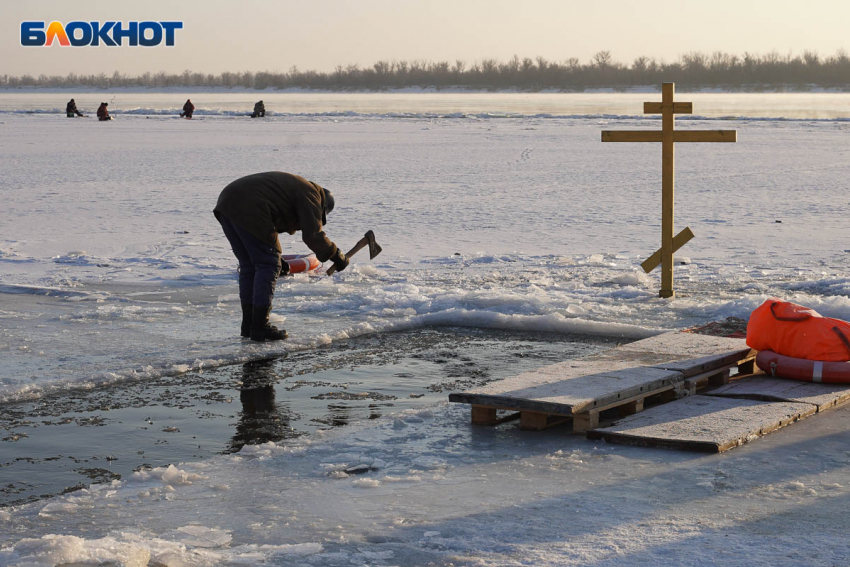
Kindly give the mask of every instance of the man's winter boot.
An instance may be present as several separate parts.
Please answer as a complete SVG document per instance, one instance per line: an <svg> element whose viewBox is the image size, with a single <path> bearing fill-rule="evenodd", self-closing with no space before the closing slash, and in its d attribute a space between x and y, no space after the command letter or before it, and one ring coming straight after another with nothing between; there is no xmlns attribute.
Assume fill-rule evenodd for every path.
<svg viewBox="0 0 850 567"><path fill-rule="evenodd" d="M249 303L241 303L242 311L241 337L248 338L251 336L251 331L253 316L253 304Z"/></svg>
<svg viewBox="0 0 850 567"><path fill-rule="evenodd" d="M269 340L269 341L284 340L288 336L285 330L279 330L275 327L270 325L268 317L271 310L271 305L266 306L254 306L252 312L252 322L250 334L251 340L261 342Z"/></svg>

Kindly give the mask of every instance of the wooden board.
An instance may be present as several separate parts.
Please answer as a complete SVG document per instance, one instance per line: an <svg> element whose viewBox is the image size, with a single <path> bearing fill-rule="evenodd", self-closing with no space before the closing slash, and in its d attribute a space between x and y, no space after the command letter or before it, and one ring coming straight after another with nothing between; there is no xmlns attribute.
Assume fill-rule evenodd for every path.
<svg viewBox="0 0 850 567"><path fill-rule="evenodd" d="M668 333L619 347L609 354L615 354L633 351L644 353L644 358L649 359L651 355L664 361L648 363L656 368L678 371L688 378L716 370L732 367L755 357L756 351L747 346L745 340L681 332L677 333Z"/></svg>
<svg viewBox="0 0 850 567"><path fill-rule="evenodd" d="M568 416L601 408L637 396L643 396L680 386L684 378L697 375L715 369L720 370L753 353L743 340L688 333L672 332L627 344L589 357L547 366L461 393L454 393L449 396L449 401L518 411L522 410L551 415ZM476 422L484 424L489 418Z"/></svg>
<svg viewBox="0 0 850 567"><path fill-rule="evenodd" d="M756 352L746 345L745 340L690 333L672 332L662 334L646 339L623 345L587 358L594 360L628 360L634 365L640 364L668 370L680 371L687 377L715 369L736 365L741 362L755 357Z"/></svg>
<svg viewBox="0 0 850 567"><path fill-rule="evenodd" d="M724 397L807 403L815 405L820 412L850 400L850 384L830 384L803 382L761 375L743 378L705 393L706 395Z"/></svg>
<svg viewBox="0 0 850 567"><path fill-rule="evenodd" d="M673 250L674 254L678 250L694 237L694 235L690 227L686 227L673 238ZM662 249L659 249L640 265L645 272L645 273L649 273L662 263Z"/></svg>
<svg viewBox="0 0 850 567"><path fill-rule="evenodd" d="M553 374L550 366L544 375L532 372L489 384L477 389L449 395L449 401L519 410L524 410L546 414L567 416L612 404L638 395L669 388L681 383L685 377L679 372L641 366L612 370L602 370L609 365L585 361L574 361L582 364L561 367L563 372ZM547 381L541 381L541 377L545 377Z"/></svg>
<svg viewBox="0 0 850 567"><path fill-rule="evenodd" d="M673 102L673 114L692 114L693 110L693 103L689 102ZM663 106L661 102L644 102L644 114L661 114Z"/></svg>
<svg viewBox="0 0 850 567"><path fill-rule="evenodd" d="M589 439L603 439L610 442L646 446L674 448L706 452L721 452L745 443L815 413L817 407L809 403L787 402L771 402L756 400L726 398L697 395L655 407L621 420L611 426L593 430L587 433Z"/></svg>
<svg viewBox="0 0 850 567"><path fill-rule="evenodd" d="M688 378L719 370L735 367L741 363L753 359L755 355L748 353L749 348L726 353L676 361L669 361L654 365L657 368L680 371Z"/></svg>
<svg viewBox="0 0 850 567"><path fill-rule="evenodd" d="M688 392L689 395L695 395L698 390L707 388L712 389L730 383L731 367L725 367L719 371L715 369L686 378L683 385L683 390Z"/></svg>
<svg viewBox="0 0 850 567"><path fill-rule="evenodd" d="M674 132L673 139L674 142L731 142L733 143L737 141L737 131L733 130L727 130L705 131L700 130L694 131L681 130Z"/></svg>
<svg viewBox="0 0 850 567"><path fill-rule="evenodd" d="M721 337L682 332L671 332L661 334L642 340L619 346L615 349L622 352L634 351L655 353L662 355L675 355L677 360L697 358L740 351L755 354L746 344L744 339Z"/></svg>
<svg viewBox="0 0 850 567"><path fill-rule="evenodd" d="M735 130L699 131L678 130L672 132L672 141L680 143L683 142L737 142L737 134ZM602 131L601 136L601 142L633 142L652 143L663 142L663 137L662 130L643 131L635 130L633 131Z"/></svg>

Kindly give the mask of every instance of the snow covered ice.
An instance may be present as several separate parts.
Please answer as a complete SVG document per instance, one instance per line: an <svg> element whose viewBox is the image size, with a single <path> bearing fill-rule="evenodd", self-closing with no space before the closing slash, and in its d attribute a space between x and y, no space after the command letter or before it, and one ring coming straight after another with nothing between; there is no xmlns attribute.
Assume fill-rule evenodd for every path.
<svg viewBox="0 0 850 567"><path fill-rule="evenodd" d="M442 406L364 425L356 425L287 445L246 446L238 455L143 472L132 477L6 512L0 520L8 545L0 551L0 562L11 565L97 564L140 565L553 565L837 565L846 563L850 553L846 535L847 468L850 464L847 428L838 431L827 420L811 419L727 454L708 456L662 450L599 445L559 432L521 432L514 428L470 428L466 408ZM830 417L846 422L850 414L845 407Z"/></svg>
<svg viewBox="0 0 850 567"><path fill-rule="evenodd" d="M5 204L0 226L0 401L39 397L44 391L139 380L314 347L355 336L434 324L643 338L658 332L749 313L772 294L812 307L824 315L850 319L847 233L847 121L682 119L679 129L738 129L738 144L690 144L677 147L677 227L690 226L697 236L684 247L675 274L679 299L658 299L658 274L643 275L638 264L660 245L660 150L653 144L601 144L602 129L656 128L657 123L639 118L337 115L276 116L261 122L222 115L189 122L159 115L125 114L107 125L52 114L0 115L0 186ZM439 406L278 445L247 447L235 456L159 469L33 504L0 510L0 565L237 565L241 564L382 565L469 564L473 565L842 564L850 561L847 534L848 411L813 419L725 455L710 457L608 446L550 433L528 435L509 425L492 431L469 428L468 408ZM373 262L358 254L349 269L333 278L299 275L279 284L273 313L291 335L284 344L248 344L239 339L234 259L211 212L220 189L238 176L273 169L298 173L331 189L338 200L326 231L345 250L371 228L385 251ZM307 252L299 238L281 234L285 251Z"/></svg>
<svg viewBox="0 0 850 567"><path fill-rule="evenodd" d="M599 143L599 130L611 127L611 119L534 118L498 119L407 119L315 116L257 122L222 119L185 123L169 117L127 116L109 125L48 115L6 115L2 127L4 217L0 248L2 270L0 399L13 399L51 388L132 379L235 361L280 350L303 349L345 337L413 326L446 324L643 337L664 330L731 316L744 317L768 295L780 294L831 316L850 318L844 235L847 167L839 157L848 123L791 121L685 122L680 126L738 128L741 142L733 145L688 144L677 151L677 226L689 225L698 236L684 248L690 263L676 266L676 285L682 297L673 304L656 298L658 275L643 275L638 263L659 246L660 158L654 144L606 145ZM210 210L219 192L232 178L267 169L288 170L322 182L339 196L326 231L345 250L371 227L385 250L373 263L357 256L351 269L331 279L299 275L278 287L274 315L285 317L291 339L284 345L246 346L232 333L238 306L233 257ZM282 235L287 251L307 252L299 238ZM623 119L616 128L643 127L647 121Z"/></svg>

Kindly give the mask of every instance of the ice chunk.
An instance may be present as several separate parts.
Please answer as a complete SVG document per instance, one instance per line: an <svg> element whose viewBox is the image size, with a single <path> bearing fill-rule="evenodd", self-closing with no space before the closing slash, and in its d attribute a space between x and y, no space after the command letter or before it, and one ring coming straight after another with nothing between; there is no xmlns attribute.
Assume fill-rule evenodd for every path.
<svg viewBox="0 0 850 567"><path fill-rule="evenodd" d="M178 469L173 465L169 465L162 473L161 478L164 483L170 486L186 485L190 485L198 481L208 479L205 476L193 473L186 472L185 470Z"/></svg>
<svg viewBox="0 0 850 567"><path fill-rule="evenodd" d="M68 501L60 501L58 502L51 502L44 506L39 513L40 516L52 517L58 514L64 514L76 512L79 505Z"/></svg>
<svg viewBox="0 0 850 567"><path fill-rule="evenodd" d="M421 482L422 478L417 475L409 475L401 477L388 475L382 478L381 481L385 482L396 483L410 482L413 483L417 482Z"/></svg>
<svg viewBox="0 0 850 567"><path fill-rule="evenodd" d="M208 548L220 548L228 546L232 540L232 536L227 532L223 530L210 528L199 525L188 525L177 529L178 533L176 539L181 542L195 547Z"/></svg>
<svg viewBox="0 0 850 567"><path fill-rule="evenodd" d="M617 277L612 280L612 283L623 286L637 286L648 285L652 280L646 273L636 271L631 273L622 275Z"/></svg>
<svg viewBox="0 0 850 567"><path fill-rule="evenodd" d="M151 558L151 552L143 546L119 541L110 537L92 540L87 540L74 536L49 534L37 539L25 539L18 542L11 549L17 557L11 556L14 562L5 563L14 566L40 567L68 565L85 566L112 565L123 567L147 567ZM0 561L4 556L0 555Z"/></svg>

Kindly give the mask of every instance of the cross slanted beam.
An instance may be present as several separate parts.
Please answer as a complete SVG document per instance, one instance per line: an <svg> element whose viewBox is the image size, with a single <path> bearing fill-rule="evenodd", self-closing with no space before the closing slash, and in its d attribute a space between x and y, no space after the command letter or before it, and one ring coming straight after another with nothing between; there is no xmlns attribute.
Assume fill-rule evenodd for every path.
<svg viewBox="0 0 850 567"><path fill-rule="evenodd" d="M689 227L687 227L673 238L673 251L674 253L695 236ZM641 264L642 269L647 273L651 272L654 269L661 264L662 258L662 250L660 248Z"/></svg>
<svg viewBox="0 0 850 567"><path fill-rule="evenodd" d="M675 83L662 83L662 102L644 102L644 114L662 114L662 129L658 131L602 131L601 142L662 142L662 223L661 248L641 264L647 274L660 264L662 268L660 297L674 297L673 280L673 253L694 236L689 227L674 237L674 142L737 142L737 134L736 130L692 131L675 131L675 114L691 114L693 110L692 103L674 102Z"/></svg>

